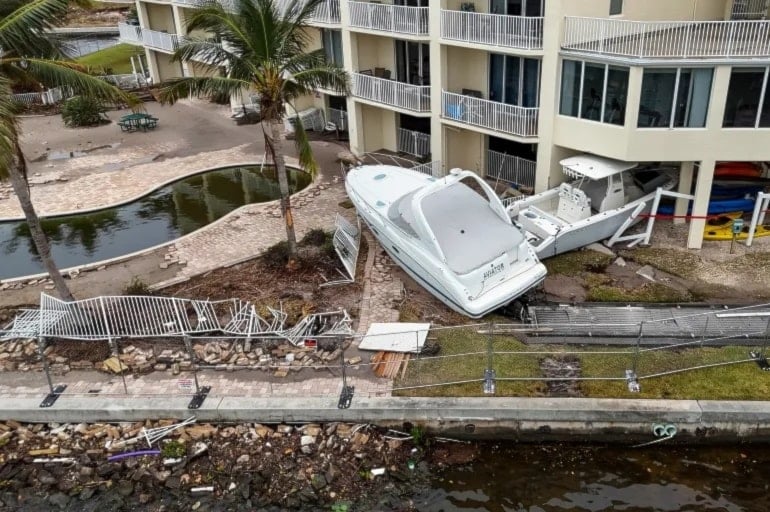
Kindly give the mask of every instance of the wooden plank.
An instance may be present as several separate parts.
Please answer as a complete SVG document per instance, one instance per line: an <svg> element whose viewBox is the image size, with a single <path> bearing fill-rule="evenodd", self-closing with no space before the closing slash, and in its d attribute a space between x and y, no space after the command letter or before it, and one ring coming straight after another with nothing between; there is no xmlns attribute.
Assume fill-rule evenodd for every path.
<svg viewBox="0 0 770 512"><path fill-rule="evenodd" d="M403 380L407 371L408 363L410 359L410 354L406 354L403 361L402 367L401 374L400 378Z"/></svg>

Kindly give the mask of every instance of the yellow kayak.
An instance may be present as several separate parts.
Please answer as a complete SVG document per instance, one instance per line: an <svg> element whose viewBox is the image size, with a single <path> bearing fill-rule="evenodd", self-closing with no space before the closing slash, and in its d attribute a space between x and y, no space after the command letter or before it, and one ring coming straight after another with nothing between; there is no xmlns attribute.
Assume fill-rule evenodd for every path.
<svg viewBox="0 0 770 512"><path fill-rule="evenodd" d="M734 212L721 215L718 217L708 220L704 232L704 240L715 241L729 241L733 239L732 228L733 220L742 217L743 212ZM763 225L758 225L755 230L754 237L770 236L770 223ZM741 233L736 236L736 240L746 240L750 227L749 223L745 223Z"/></svg>

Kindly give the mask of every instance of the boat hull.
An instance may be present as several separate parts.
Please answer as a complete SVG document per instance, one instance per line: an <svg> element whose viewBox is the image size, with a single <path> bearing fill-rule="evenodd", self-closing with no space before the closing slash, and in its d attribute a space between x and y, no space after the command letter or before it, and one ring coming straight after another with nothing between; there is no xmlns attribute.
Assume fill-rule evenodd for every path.
<svg viewBox="0 0 770 512"><path fill-rule="evenodd" d="M348 195L360 216L389 256L412 278L421 286L454 311L473 318L479 318L495 310L508 304L542 282L546 275L546 268L532 255L531 263L519 267L505 265L509 274L499 274L500 280L475 297L469 297L470 293L466 287L449 268L420 245L419 238L408 236L388 218L384 200L371 197L368 202L365 195L359 194L352 182L358 184L358 180L348 178L346 185ZM526 243L522 240L521 246L526 248L532 254ZM486 266L497 264L497 259ZM384 197L381 192L378 197Z"/></svg>

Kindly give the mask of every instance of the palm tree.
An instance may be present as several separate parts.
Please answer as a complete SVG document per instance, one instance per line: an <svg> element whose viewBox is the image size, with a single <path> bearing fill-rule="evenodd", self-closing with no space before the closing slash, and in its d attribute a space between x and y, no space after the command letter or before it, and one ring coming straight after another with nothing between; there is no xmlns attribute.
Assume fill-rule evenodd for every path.
<svg viewBox="0 0 770 512"><path fill-rule="evenodd" d="M84 69L65 58L54 43L45 37L45 31L61 21L72 3L85 4L84 0L30 0L6 5L0 11L0 179L9 179L23 211L39 256L62 299L73 300L73 296L51 256L50 247L31 200L27 175L27 165L19 141L19 128L17 120L18 106L11 98L13 83L35 84L38 88L65 86L76 92L108 101L136 103L133 97L105 82L86 73ZM9 5L16 5L12 11Z"/></svg>
<svg viewBox="0 0 770 512"><path fill-rule="evenodd" d="M198 30L204 31L209 37L188 37L179 47L173 56L176 61L198 60L227 70L223 76L189 77L172 79L163 84L160 94L161 101L171 103L190 96L238 96L250 90L259 95L262 121L261 125L265 146L276 168L280 190L282 214L285 220L290 268L296 260L297 246L281 137L286 107L299 98L313 93L320 87L346 93L348 89L348 76L342 68L328 62L322 49L307 51L310 40L307 31L307 23L322 0L292 0L280 3L274 0L234 0L234 12L227 11L220 3L213 0L204 0L188 20L188 33ZM301 165L313 175L317 169L309 142L300 122L296 122L295 140Z"/></svg>

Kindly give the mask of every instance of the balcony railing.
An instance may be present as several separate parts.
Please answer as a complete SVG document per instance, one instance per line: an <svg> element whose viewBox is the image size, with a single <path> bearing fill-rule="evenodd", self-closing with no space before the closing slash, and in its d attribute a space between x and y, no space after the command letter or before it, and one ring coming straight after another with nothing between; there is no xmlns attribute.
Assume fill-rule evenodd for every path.
<svg viewBox="0 0 770 512"><path fill-rule="evenodd" d="M350 26L380 31L422 36L428 36L428 7L415 7L379 4L368 2L362 2L348 1L350 12Z"/></svg>
<svg viewBox="0 0 770 512"><path fill-rule="evenodd" d="M421 158L428 156L431 152L431 139L430 135L422 132L398 128L398 132L397 151Z"/></svg>
<svg viewBox="0 0 770 512"><path fill-rule="evenodd" d="M418 86L387 79L375 77L359 73L352 73L352 88L354 96L363 99L416 112L430 112L430 86Z"/></svg>
<svg viewBox="0 0 770 512"><path fill-rule="evenodd" d="M137 25L133 25L125 23L118 23L119 34L120 40L123 42L141 45L143 44L142 37L142 32L141 28Z"/></svg>
<svg viewBox="0 0 770 512"><path fill-rule="evenodd" d="M168 52L174 52L183 38L180 38L179 35L147 29L141 31L142 39L144 45L151 48Z"/></svg>
<svg viewBox="0 0 770 512"><path fill-rule="evenodd" d="M587 53L630 58L677 59L686 58L708 58L765 57L770 55L770 21L691 21L645 22L607 19L567 17L562 48Z"/></svg>
<svg viewBox="0 0 770 512"><path fill-rule="evenodd" d="M543 17L526 17L447 10L441 9L441 37L445 39L489 45L521 49L536 50L542 49L543 31Z"/></svg>
<svg viewBox="0 0 770 512"><path fill-rule="evenodd" d="M338 130L343 131L347 131L348 123L348 116L347 111L342 110L333 108L327 108L328 114L327 120L335 125Z"/></svg>
<svg viewBox="0 0 770 512"><path fill-rule="evenodd" d="M315 23L330 24L338 24L341 22L340 5L340 0L326 0L319 4L314 13L311 21Z"/></svg>
<svg viewBox="0 0 770 512"><path fill-rule="evenodd" d="M464 124L480 127L503 133L524 137L537 137L537 126L538 108L521 107L454 93L442 91L442 116L446 119Z"/></svg>
<svg viewBox="0 0 770 512"><path fill-rule="evenodd" d="M534 188L536 171L536 162L519 157L491 150L487 150L487 168L486 175L491 178L501 180L524 187Z"/></svg>

